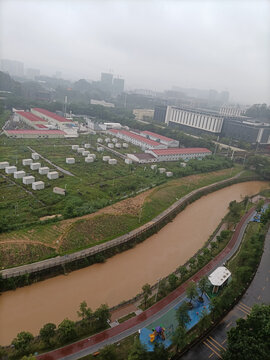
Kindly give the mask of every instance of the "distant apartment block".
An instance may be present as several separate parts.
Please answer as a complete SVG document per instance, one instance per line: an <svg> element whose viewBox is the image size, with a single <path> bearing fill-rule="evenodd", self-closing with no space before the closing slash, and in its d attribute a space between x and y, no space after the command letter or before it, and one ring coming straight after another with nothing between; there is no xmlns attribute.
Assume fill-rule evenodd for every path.
<svg viewBox="0 0 270 360"><path fill-rule="evenodd" d="M23 76L24 74L24 65L22 62L18 61L10 60L6 59L2 59L1 62L1 69L3 72L7 72L9 75L14 76Z"/></svg>
<svg viewBox="0 0 270 360"><path fill-rule="evenodd" d="M241 116L245 114L245 109L240 107L241 106L222 106L219 111L219 114L225 116L234 116L236 117Z"/></svg>
<svg viewBox="0 0 270 360"><path fill-rule="evenodd" d="M152 119L154 115L154 110L152 109L134 109L133 112L134 116L135 114L135 119L138 120L144 120L146 118L150 118Z"/></svg>

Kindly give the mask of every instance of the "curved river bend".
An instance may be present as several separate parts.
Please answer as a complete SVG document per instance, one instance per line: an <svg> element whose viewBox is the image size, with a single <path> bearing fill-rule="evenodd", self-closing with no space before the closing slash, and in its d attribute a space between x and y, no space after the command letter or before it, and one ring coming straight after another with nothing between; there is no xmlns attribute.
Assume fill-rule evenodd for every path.
<svg viewBox="0 0 270 360"><path fill-rule="evenodd" d="M173 220L158 232L134 248L114 256L102 264L96 264L89 267L72 272L67 276L62 275L26 287L3 293L0 297L0 345L8 345L19 331L29 331L36 335L44 324L50 322L58 324L65 318L76 320L77 311L81 302L85 300L92 309L97 308L102 302L112 306L131 298L141 291L141 287L147 282L151 284L155 283L158 279L167 275L189 259L205 242L213 232L227 212L229 202L233 200L240 200L247 195L254 195L267 186L267 182L253 181L234 185L220 190L203 197L190 205Z"/></svg>

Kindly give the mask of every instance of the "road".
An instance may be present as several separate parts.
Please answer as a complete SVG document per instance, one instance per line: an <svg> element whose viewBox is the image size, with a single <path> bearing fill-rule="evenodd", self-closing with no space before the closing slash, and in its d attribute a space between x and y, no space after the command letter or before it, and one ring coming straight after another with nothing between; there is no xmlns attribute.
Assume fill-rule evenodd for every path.
<svg viewBox="0 0 270 360"><path fill-rule="evenodd" d="M250 313L251 307L255 304L270 304L270 230L269 228L266 238L264 252L256 274L251 284L239 303L235 306L210 334L183 356L178 359L185 360L209 360L207 359L216 360L221 359L221 351L226 349L227 332L232 327L236 325L236 320L241 317L244 318Z"/></svg>
<svg viewBox="0 0 270 360"><path fill-rule="evenodd" d="M59 171L65 174L70 176L74 176L75 175L70 172L58 166L53 163L48 159L44 157L29 146L27 146L29 150L31 150L33 152L37 153L40 157L41 158L48 163L54 167Z"/></svg>
<svg viewBox="0 0 270 360"><path fill-rule="evenodd" d="M99 349L106 345L117 342L126 337L134 333L158 319L168 311L174 307L185 297L185 291L188 283L193 280L193 281L198 282L201 277L209 274L217 267L221 265L231 257L236 251L241 243L242 238L246 227L251 217L253 216L254 211L252 208L241 220L237 226L231 240L221 253L217 255L215 259L211 260L207 265L200 270L185 283L180 286L166 297L139 315L128 320L115 327L111 328L91 337L66 346L42 355L38 356L38 360L48 360L59 359L74 360L95 352Z"/></svg>

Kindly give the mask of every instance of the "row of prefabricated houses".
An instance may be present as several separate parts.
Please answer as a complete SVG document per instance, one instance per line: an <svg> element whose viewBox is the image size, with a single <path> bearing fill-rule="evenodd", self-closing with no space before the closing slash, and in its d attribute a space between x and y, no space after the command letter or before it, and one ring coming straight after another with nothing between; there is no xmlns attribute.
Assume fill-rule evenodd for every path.
<svg viewBox="0 0 270 360"><path fill-rule="evenodd" d="M17 179L22 179L23 184L28 185L32 184L32 189L35 190L39 190L44 189L45 185L46 184L42 181L35 181L35 177L31 175L26 175L26 172L23 170L17 170L17 166L11 166L10 167L9 162L5 161L4 162L0 162L0 169L1 169L5 170L6 174L13 174L14 178ZM25 166L30 166L31 171L32 170L38 170L39 174L42 175L47 175L48 180L53 180L58 178L60 174L56 171L52 171L47 167L41 167L41 164L38 162L33 162L33 160L37 160L39 157L39 155L33 152L32 157L34 159L24 159L22 161L22 165Z"/></svg>
<svg viewBox="0 0 270 360"><path fill-rule="evenodd" d="M144 150L144 153L127 154L127 157L133 161L140 163L147 163L167 161L187 161L194 158L201 159L207 156L212 154L211 151L205 148L179 148L179 142L173 139L157 134L147 131L143 131L139 133L134 132L125 130L112 129L107 131L109 134L140 147Z"/></svg>

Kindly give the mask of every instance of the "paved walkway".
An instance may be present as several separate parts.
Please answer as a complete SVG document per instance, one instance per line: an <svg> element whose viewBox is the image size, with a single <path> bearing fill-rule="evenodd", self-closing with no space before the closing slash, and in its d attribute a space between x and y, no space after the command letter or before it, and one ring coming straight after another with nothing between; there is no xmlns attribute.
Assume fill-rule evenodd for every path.
<svg viewBox="0 0 270 360"><path fill-rule="evenodd" d="M187 285L191 280L198 282L201 277L210 273L217 267L228 260L236 251L240 244L246 227L254 212L252 208L248 213L243 216L236 228L231 240L221 253L219 254L204 267L194 275L186 282L180 286L166 297L139 315L128 320L115 327L106 330L87 339L84 339L64 347L39 356L38 355L38 360L47 360L64 359L69 360L78 359L94 352L106 345L117 342L126 337L136 332L141 328L146 326L160 317L177 304L181 300L184 298Z"/></svg>
<svg viewBox="0 0 270 360"><path fill-rule="evenodd" d="M245 318L251 311L251 307L255 304L270 304L270 261L269 263L270 255L270 228L266 236L263 256L255 276L248 289L240 301L204 339L181 357L178 359L185 360L208 360L209 358L212 360L220 359L222 351L226 349L227 345L227 331L236 325L236 320L240 318Z"/></svg>

